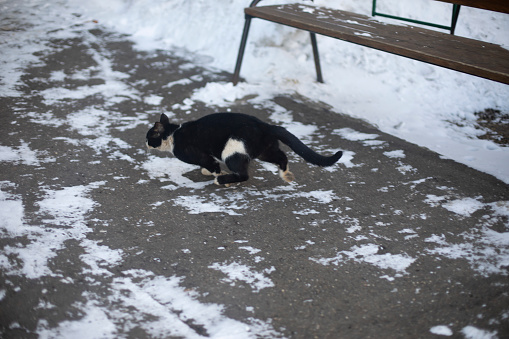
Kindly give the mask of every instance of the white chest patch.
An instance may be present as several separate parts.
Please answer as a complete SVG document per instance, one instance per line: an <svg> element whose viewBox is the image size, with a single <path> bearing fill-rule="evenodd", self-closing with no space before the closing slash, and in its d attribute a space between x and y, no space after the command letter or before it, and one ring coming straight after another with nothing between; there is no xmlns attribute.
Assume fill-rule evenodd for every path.
<svg viewBox="0 0 509 339"><path fill-rule="evenodd" d="M221 157L224 162L226 159L234 154L238 153L247 155L247 152L245 148L244 142L236 139L229 139L226 144L222 152Z"/></svg>
<svg viewBox="0 0 509 339"><path fill-rule="evenodd" d="M158 149L161 151L167 151L172 153L173 155L174 144L173 135L170 135L167 139L163 140L162 141L161 145Z"/></svg>

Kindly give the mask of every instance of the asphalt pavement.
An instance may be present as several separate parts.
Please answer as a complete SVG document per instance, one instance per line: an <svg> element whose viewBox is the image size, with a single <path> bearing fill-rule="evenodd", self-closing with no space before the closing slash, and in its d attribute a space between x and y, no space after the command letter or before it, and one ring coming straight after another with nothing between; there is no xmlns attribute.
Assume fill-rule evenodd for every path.
<svg viewBox="0 0 509 339"><path fill-rule="evenodd" d="M73 39L52 37L37 63L23 66L22 82L16 87L23 95L0 97L1 182L3 210L0 246L0 336L6 338L69 337L136 338L223 337L358 338L509 337L509 247L507 242L509 189L503 182L423 148L384 133L366 123L330 110L325 104L297 95L283 94L260 104L251 97L242 98L220 108L189 98L209 83L228 83L231 74L202 67L200 57L181 50L138 52L125 37L97 28L72 28L81 32ZM304 142L324 155L340 149L346 152L341 162L328 170L310 165L286 148L296 180L292 185L281 181L276 170L254 161L249 182L230 188L218 187L198 169L181 164L168 154L145 150L145 133L163 111L179 123L219 111L243 112L270 122L308 131ZM195 312L185 307L192 304L198 308L215 305L213 310Z"/></svg>

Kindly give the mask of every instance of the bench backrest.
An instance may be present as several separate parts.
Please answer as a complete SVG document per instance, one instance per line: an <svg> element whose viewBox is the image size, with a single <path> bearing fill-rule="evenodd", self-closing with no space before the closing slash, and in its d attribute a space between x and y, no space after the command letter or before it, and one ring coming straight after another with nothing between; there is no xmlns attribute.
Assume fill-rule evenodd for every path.
<svg viewBox="0 0 509 339"><path fill-rule="evenodd" d="M477 8L490 10L509 14L509 0L437 0L440 1L445 2Z"/></svg>

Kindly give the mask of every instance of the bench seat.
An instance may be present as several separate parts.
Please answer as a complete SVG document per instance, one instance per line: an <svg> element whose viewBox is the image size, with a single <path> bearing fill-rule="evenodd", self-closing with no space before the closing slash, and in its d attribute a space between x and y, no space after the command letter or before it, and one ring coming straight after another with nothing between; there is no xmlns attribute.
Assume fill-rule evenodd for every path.
<svg viewBox="0 0 509 339"><path fill-rule="evenodd" d="M262 19L368 47L406 57L499 82L509 84L509 50L505 49L498 45L417 27L389 24L375 20L367 16L345 11L298 4L281 5L254 7L245 8L245 14L250 17Z"/></svg>

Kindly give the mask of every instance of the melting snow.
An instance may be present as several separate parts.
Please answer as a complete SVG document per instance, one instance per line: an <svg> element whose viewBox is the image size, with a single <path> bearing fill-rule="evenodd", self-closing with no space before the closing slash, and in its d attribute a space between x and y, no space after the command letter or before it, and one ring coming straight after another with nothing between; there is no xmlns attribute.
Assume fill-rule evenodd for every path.
<svg viewBox="0 0 509 339"><path fill-rule="evenodd" d="M379 254L380 250L380 246L375 244L366 244L358 246L354 246L348 251L339 251L336 256L331 258L311 258L311 260L324 265L339 265L343 262L350 260L369 263L382 269L391 269L395 271L399 274L406 273L405 271L416 259L404 254L391 254L389 253Z"/></svg>
<svg viewBox="0 0 509 339"><path fill-rule="evenodd" d="M220 271L229 277L222 280L229 283L233 286L235 286L235 281L239 280L248 284L252 288L254 292L258 292L262 289L272 287L274 287L274 284L271 279L266 276L271 273L276 269L273 267L265 269L261 272L258 272L245 265L234 262L229 264L223 263L214 263L208 267Z"/></svg>

